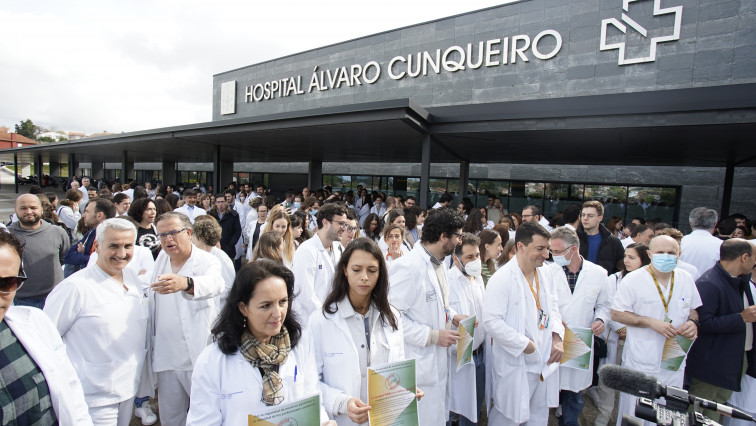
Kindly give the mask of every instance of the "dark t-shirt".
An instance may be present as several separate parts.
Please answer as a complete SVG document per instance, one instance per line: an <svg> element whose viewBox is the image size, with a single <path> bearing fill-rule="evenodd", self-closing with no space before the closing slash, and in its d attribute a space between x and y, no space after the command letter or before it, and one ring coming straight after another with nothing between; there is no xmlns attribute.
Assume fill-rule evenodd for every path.
<svg viewBox="0 0 756 426"><path fill-rule="evenodd" d="M161 250L160 242L157 236L155 231L152 227L146 228L138 227L137 238L137 245L149 248L151 251L154 259L156 259Z"/></svg>

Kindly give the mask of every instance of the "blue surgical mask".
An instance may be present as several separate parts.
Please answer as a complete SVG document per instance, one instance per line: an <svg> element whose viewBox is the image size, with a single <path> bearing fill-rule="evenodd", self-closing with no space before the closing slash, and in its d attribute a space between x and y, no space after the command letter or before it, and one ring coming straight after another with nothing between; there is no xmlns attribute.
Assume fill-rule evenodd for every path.
<svg viewBox="0 0 756 426"><path fill-rule="evenodd" d="M671 272L675 269L677 262L677 256L672 254L660 253L662 254L652 254L652 263L655 269L656 269L660 272L665 273Z"/></svg>
<svg viewBox="0 0 756 426"><path fill-rule="evenodd" d="M571 260L566 259L566 256L562 255L560 256L553 256L553 259L554 263L555 263L561 267L563 267L569 265L570 261Z"/></svg>
<svg viewBox="0 0 756 426"><path fill-rule="evenodd" d="M312 216L316 216L316 215L318 211L317 209L311 209L310 214Z"/></svg>
<svg viewBox="0 0 756 426"><path fill-rule="evenodd" d="M299 209L301 206L301 202L295 202L297 201L293 202L292 207L296 209Z"/></svg>

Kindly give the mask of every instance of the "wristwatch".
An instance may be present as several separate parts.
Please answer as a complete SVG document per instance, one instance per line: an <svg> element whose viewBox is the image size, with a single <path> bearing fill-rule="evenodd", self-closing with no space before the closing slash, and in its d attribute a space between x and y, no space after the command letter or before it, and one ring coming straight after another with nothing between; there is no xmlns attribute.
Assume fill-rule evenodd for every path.
<svg viewBox="0 0 756 426"><path fill-rule="evenodd" d="M193 278L189 277L187 277L187 288L183 291L185 292L189 292L193 289L194 285Z"/></svg>

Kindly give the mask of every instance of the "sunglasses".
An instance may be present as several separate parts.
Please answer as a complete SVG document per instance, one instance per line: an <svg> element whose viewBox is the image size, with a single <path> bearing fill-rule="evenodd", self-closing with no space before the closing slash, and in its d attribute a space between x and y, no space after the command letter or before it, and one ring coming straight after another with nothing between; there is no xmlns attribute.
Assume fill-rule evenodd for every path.
<svg viewBox="0 0 756 426"><path fill-rule="evenodd" d="M5 277L0 277L0 294L9 294L14 292L18 290L23 284L27 277L24 271L21 269L19 276Z"/></svg>

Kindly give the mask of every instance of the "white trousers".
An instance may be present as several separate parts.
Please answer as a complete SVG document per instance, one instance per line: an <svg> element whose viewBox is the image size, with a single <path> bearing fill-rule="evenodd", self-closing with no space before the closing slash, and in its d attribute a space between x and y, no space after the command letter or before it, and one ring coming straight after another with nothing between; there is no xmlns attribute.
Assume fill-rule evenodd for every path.
<svg viewBox="0 0 756 426"><path fill-rule="evenodd" d="M184 426L186 422L189 406L189 402L191 391L191 381L192 371L166 371L157 373L158 391L158 406L161 425L166 426Z"/></svg>
<svg viewBox="0 0 756 426"><path fill-rule="evenodd" d="M549 408L546 403L547 399L547 387L544 382L540 382L540 374L528 373L527 375L530 399L530 415L529 420L521 425L544 426L548 425L549 412ZM489 410L488 417L488 424L492 426L509 426L520 425L520 423L516 423L506 417L495 405Z"/></svg>
<svg viewBox="0 0 756 426"><path fill-rule="evenodd" d="M89 407L88 410L93 422L94 426L128 426L132 417L133 405L134 398L133 397L122 402L104 406L94 407Z"/></svg>

